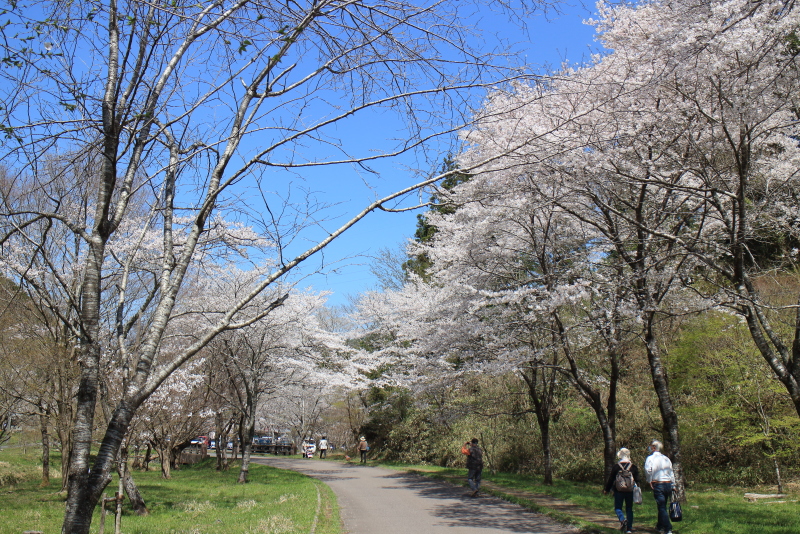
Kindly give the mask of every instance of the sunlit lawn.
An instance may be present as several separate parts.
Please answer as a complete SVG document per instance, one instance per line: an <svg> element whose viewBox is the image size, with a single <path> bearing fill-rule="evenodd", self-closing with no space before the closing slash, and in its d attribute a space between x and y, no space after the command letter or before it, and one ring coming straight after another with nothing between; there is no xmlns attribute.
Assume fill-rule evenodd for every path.
<svg viewBox="0 0 800 534"><path fill-rule="evenodd" d="M341 531L338 510L333 493L326 485L300 474L258 465L251 465L249 484L236 484L238 472L235 467L224 473L215 472L212 460L173 472L173 479L161 480L159 470L133 473L150 512L150 516L138 517L126 505L122 520L122 530L125 534L152 533L218 533L309 533L316 519L315 532L319 534L336 534ZM0 507L2 514L0 533L17 533L32 529L48 533L59 532L64 510L64 496L58 493L61 479L54 479L49 487L41 488L36 480L0 487ZM24 455L8 449L0 452L0 476L4 470L26 470L35 464L35 455ZM106 532L113 532L113 514L108 514L106 522ZM91 530L97 532L100 514L98 507ZM107 489L111 496L116 489L116 479ZM318 506L318 491L322 501Z"/></svg>

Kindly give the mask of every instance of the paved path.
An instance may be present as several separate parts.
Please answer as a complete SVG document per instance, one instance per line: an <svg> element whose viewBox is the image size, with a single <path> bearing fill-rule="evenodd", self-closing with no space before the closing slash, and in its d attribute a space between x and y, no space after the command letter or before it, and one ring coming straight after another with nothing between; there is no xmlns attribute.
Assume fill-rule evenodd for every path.
<svg viewBox="0 0 800 534"><path fill-rule="evenodd" d="M578 530L557 523L546 517L509 502L490 496L469 498L466 488L454 486L413 474L380 468L313 459L265 457L253 458L254 462L297 471L318 478L330 486L337 496L342 520L347 534L466 534L528 533L533 534L574 534Z"/></svg>

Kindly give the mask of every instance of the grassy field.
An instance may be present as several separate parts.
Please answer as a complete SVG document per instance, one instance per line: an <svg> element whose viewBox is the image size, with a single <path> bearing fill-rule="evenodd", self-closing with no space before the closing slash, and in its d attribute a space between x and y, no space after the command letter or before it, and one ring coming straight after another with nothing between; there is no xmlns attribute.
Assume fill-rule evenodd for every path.
<svg viewBox="0 0 800 534"><path fill-rule="evenodd" d="M330 489L324 484L299 474L258 465L251 467L251 483L242 486L235 483L237 472L234 466L228 473L215 472L212 460L174 472L172 480L162 480L158 471L138 472L134 475L152 515L138 518L127 509L122 517L124 534L151 533L272 533L308 533L316 520L315 534L339 534L341 530L337 505ZM797 534L800 530L800 515L797 510L800 493L795 486L782 503L766 502L750 503L743 498L744 492L773 493L775 488L712 487L695 485L689 491L683 521L674 525L675 534ZM59 494L60 479L53 479L48 487L39 487L38 450L9 448L0 452L0 534L37 530L47 533L59 532L63 513L63 495ZM495 488L492 492L563 521L579 525L583 532L609 534L616 531L541 505L532 500L510 495L519 491L548 495L574 504L601 517L614 518L612 497L602 495L598 486L557 480L553 486L544 486L539 477L484 472L484 479ZM418 472L457 483L465 483L466 470L459 469L374 463L370 464ZM635 524L639 528L655 526L655 506L650 492L644 492L644 505L635 507ZM109 515L105 532L113 532L113 517ZM93 532L99 525L99 511L93 523ZM113 482L108 491L112 494L116 486Z"/></svg>
<svg viewBox="0 0 800 534"><path fill-rule="evenodd" d="M800 492L796 486L790 489L787 497L751 503L742 496L747 492L770 494L776 492L775 488L764 488L716 487L695 485L688 492L688 502L683 506L684 521L673 524L675 534L800 534L800 516L797 512ZM491 492L501 496L505 487L510 494L513 490L549 495L574 504L599 516L614 518L613 497L602 495L600 486L556 480L553 486L544 486L541 478L501 473L493 474L484 471L483 480L494 484L499 490ZM524 499L508 496L510 500L547 514L560 521L569 521L582 527L584 533L610 533L619 531L590 524L562 512L546 508ZM426 475L466 484L466 470L441 468L429 466L384 465L396 469L410 469ZM634 507L635 527L653 529L656 523L656 509L651 492L645 491L643 505Z"/></svg>
<svg viewBox="0 0 800 534"><path fill-rule="evenodd" d="M251 465L250 483L243 485L235 483L238 472L234 466L228 473L214 471L213 459L173 472L173 479L161 480L159 471L135 472L134 476L150 512L150 516L138 517L126 508L121 522L124 534L195 534L207 533L222 534L261 533L278 534L309 533L314 525L316 534L338 534L341 530L338 509L333 493L326 485L303 475L259 465ZM40 487L38 478L42 472L37 467L36 451L31 450L24 454L18 449L10 448L0 451L0 480L15 481L11 484L0 484L1 533L19 533L30 529L48 533L59 532L63 517L64 495L58 493L61 479L54 479L48 487ZM113 532L113 515L108 514L105 532ZM99 507L92 524L93 533L98 531L100 512ZM107 489L111 496L116 489L116 480Z"/></svg>

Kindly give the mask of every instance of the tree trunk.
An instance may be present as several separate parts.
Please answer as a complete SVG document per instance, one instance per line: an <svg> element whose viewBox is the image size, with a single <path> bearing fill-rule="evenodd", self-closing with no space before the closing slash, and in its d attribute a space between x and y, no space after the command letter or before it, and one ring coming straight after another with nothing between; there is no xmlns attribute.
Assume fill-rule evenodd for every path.
<svg viewBox="0 0 800 534"><path fill-rule="evenodd" d="M615 429L604 416L606 414L598 413L596 409L595 411L598 416L598 421L603 435L604 445L603 453L604 455L604 479L607 479L610 474L613 467L617 460L616 457L617 447L616 442Z"/></svg>
<svg viewBox="0 0 800 534"><path fill-rule="evenodd" d="M157 453L160 461L161 469L161 477L164 479L171 479L171 473L170 446L161 442L157 445Z"/></svg>
<svg viewBox="0 0 800 534"><path fill-rule="evenodd" d="M756 302L756 304L742 305L736 310L744 317L752 338L759 351L778 379L784 386L791 399L796 412L800 416L800 299L798 303L798 309L795 320L796 326L791 351L786 347L780 347L781 342L770 325L766 316L758 308L758 294L752 286L751 281L747 280L737 286L738 293L749 302Z"/></svg>
<svg viewBox="0 0 800 534"><path fill-rule="evenodd" d="M66 492L68 489L68 480L69 468L71 461L72 448L71 443L71 439L67 438L61 438L61 473L62 477L61 482L61 492ZM70 435L67 431L66 436Z"/></svg>
<svg viewBox="0 0 800 534"><path fill-rule="evenodd" d="M675 485L674 490L679 501L685 501L685 482L682 467L682 458L679 435L678 418L670 396L667 372L661 358L661 353L653 333L654 313L649 313L647 319L645 337L645 342L654 388L657 395L662 422L663 440L667 449L666 453L671 459L675 476Z"/></svg>
<svg viewBox="0 0 800 534"><path fill-rule="evenodd" d="M243 430L241 439L242 443L242 463L237 483L247 483L248 481L249 466L252 448L252 443L255 432L255 406L248 406L248 413L247 420L242 430Z"/></svg>
<svg viewBox="0 0 800 534"><path fill-rule="evenodd" d="M73 420L75 412L73 404L74 398L73 386L75 381L72 375L74 371L73 367L77 367L76 363L75 348L69 350L69 355L63 358L64 365L57 366L54 386L56 390L54 428L60 442L61 458L61 492L66 492L68 488L69 472L73 450L72 437Z"/></svg>
<svg viewBox="0 0 800 534"><path fill-rule="evenodd" d="M616 394L619 377L619 356L613 346L608 350L611 369L609 380L609 392L607 405L604 406L600 392L584 379L571 350L567 334L557 311L553 313L554 322L562 350L569 364L569 374L565 373L572 382L576 389L593 410L603 435L604 445L604 468L605 480L609 476L616 461Z"/></svg>
<svg viewBox="0 0 800 534"><path fill-rule="evenodd" d="M229 467L226 454L227 438L226 429L223 420L223 416L221 412L218 412L215 417L216 435L216 470L221 471L227 471Z"/></svg>
<svg viewBox="0 0 800 534"><path fill-rule="evenodd" d="M776 475L777 487L778 493L783 493L783 486L781 476L780 466L777 458L773 457L773 462Z"/></svg>
<svg viewBox="0 0 800 534"><path fill-rule="evenodd" d="M49 469L50 465L50 444L48 426L49 419L47 410L39 415L42 447L42 477L41 486L45 486L49 485L50 479L50 473Z"/></svg>
<svg viewBox="0 0 800 534"><path fill-rule="evenodd" d="M89 459L92 443L92 436L99 378L98 368L100 347L95 343L86 342L86 355L82 360L81 378L77 396L76 417L72 433L73 450L71 455L67 485L68 490L62 534L89 534L92 512L98 500L91 498ZM91 478L99 480L96 472ZM95 333L100 333L95 327Z"/></svg>
<svg viewBox="0 0 800 534"><path fill-rule="evenodd" d="M152 447L150 442L148 441L146 448L146 450L143 461L143 470L145 471L149 471L149 464L152 460Z"/></svg>
<svg viewBox="0 0 800 534"><path fill-rule="evenodd" d="M90 472L83 445L79 447L80 440L74 439L75 447L70 472L70 484L62 534L89 534L93 511L101 497L103 491L111 481L119 450L138 404L135 400L123 398L114 412L108 425ZM83 425L82 402L79 398L76 429ZM85 465L84 471L76 470L76 466ZM74 435L81 435L82 431L76 431Z"/></svg>
<svg viewBox="0 0 800 534"><path fill-rule="evenodd" d="M543 483L546 485L553 485L553 466L551 444L549 423L550 423L549 413L546 418L539 418L539 424L541 436L541 441L543 452L543 458L544 478Z"/></svg>
<svg viewBox="0 0 800 534"><path fill-rule="evenodd" d="M222 471L227 471L230 467L228 458L227 453L227 444L228 438L227 434L222 434L218 436L216 447L217 453L217 462L216 469Z"/></svg>
<svg viewBox="0 0 800 534"><path fill-rule="evenodd" d="M552 456L549 424L551 416L551 411L555 389L556 373L555 366L551 369L549 378L543 369L536 367L536 362L531 362L530 367L521 373L523 378L528 386L529 396L533 405L540 431L543 454L544 484L553 485Z"/></svg>
<svg viewBox="0 0 800 534"><path fill-rule="evenodd" d="M130 472L128 464L128 445L121 447L120 454L120 460L118 466L118 473L124 489L125 493L128 497L132 507L137 515L142 516L150 514Z"/></svg>
<svg viewBox="0 0 800 534"><path fill-rule="evenodd" d="M170 447L169 452L170 467L172 470L179 471L180 469L180 456L182 452L183 448L181 447Z"/></svg>
<svg viewBox="0 0 800 534"><path fill-rule="evenodd" d="M134 446L134 458L131 464L131 468L135 470L142 470L142 459L140 455L141 449L141 444L137 441Z"/></svg>

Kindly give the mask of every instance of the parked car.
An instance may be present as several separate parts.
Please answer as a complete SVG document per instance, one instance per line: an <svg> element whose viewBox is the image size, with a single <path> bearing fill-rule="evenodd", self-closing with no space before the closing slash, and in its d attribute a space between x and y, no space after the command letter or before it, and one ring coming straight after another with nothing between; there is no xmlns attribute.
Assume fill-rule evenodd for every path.
<svg viewBox="0 0 800 534"><path fill-rule="evenodd" d="M204 444L208 447L210 447L210 441L208 437L206 436L198 436L190 441L191 444L196 445L200 445Z"/></svg>

